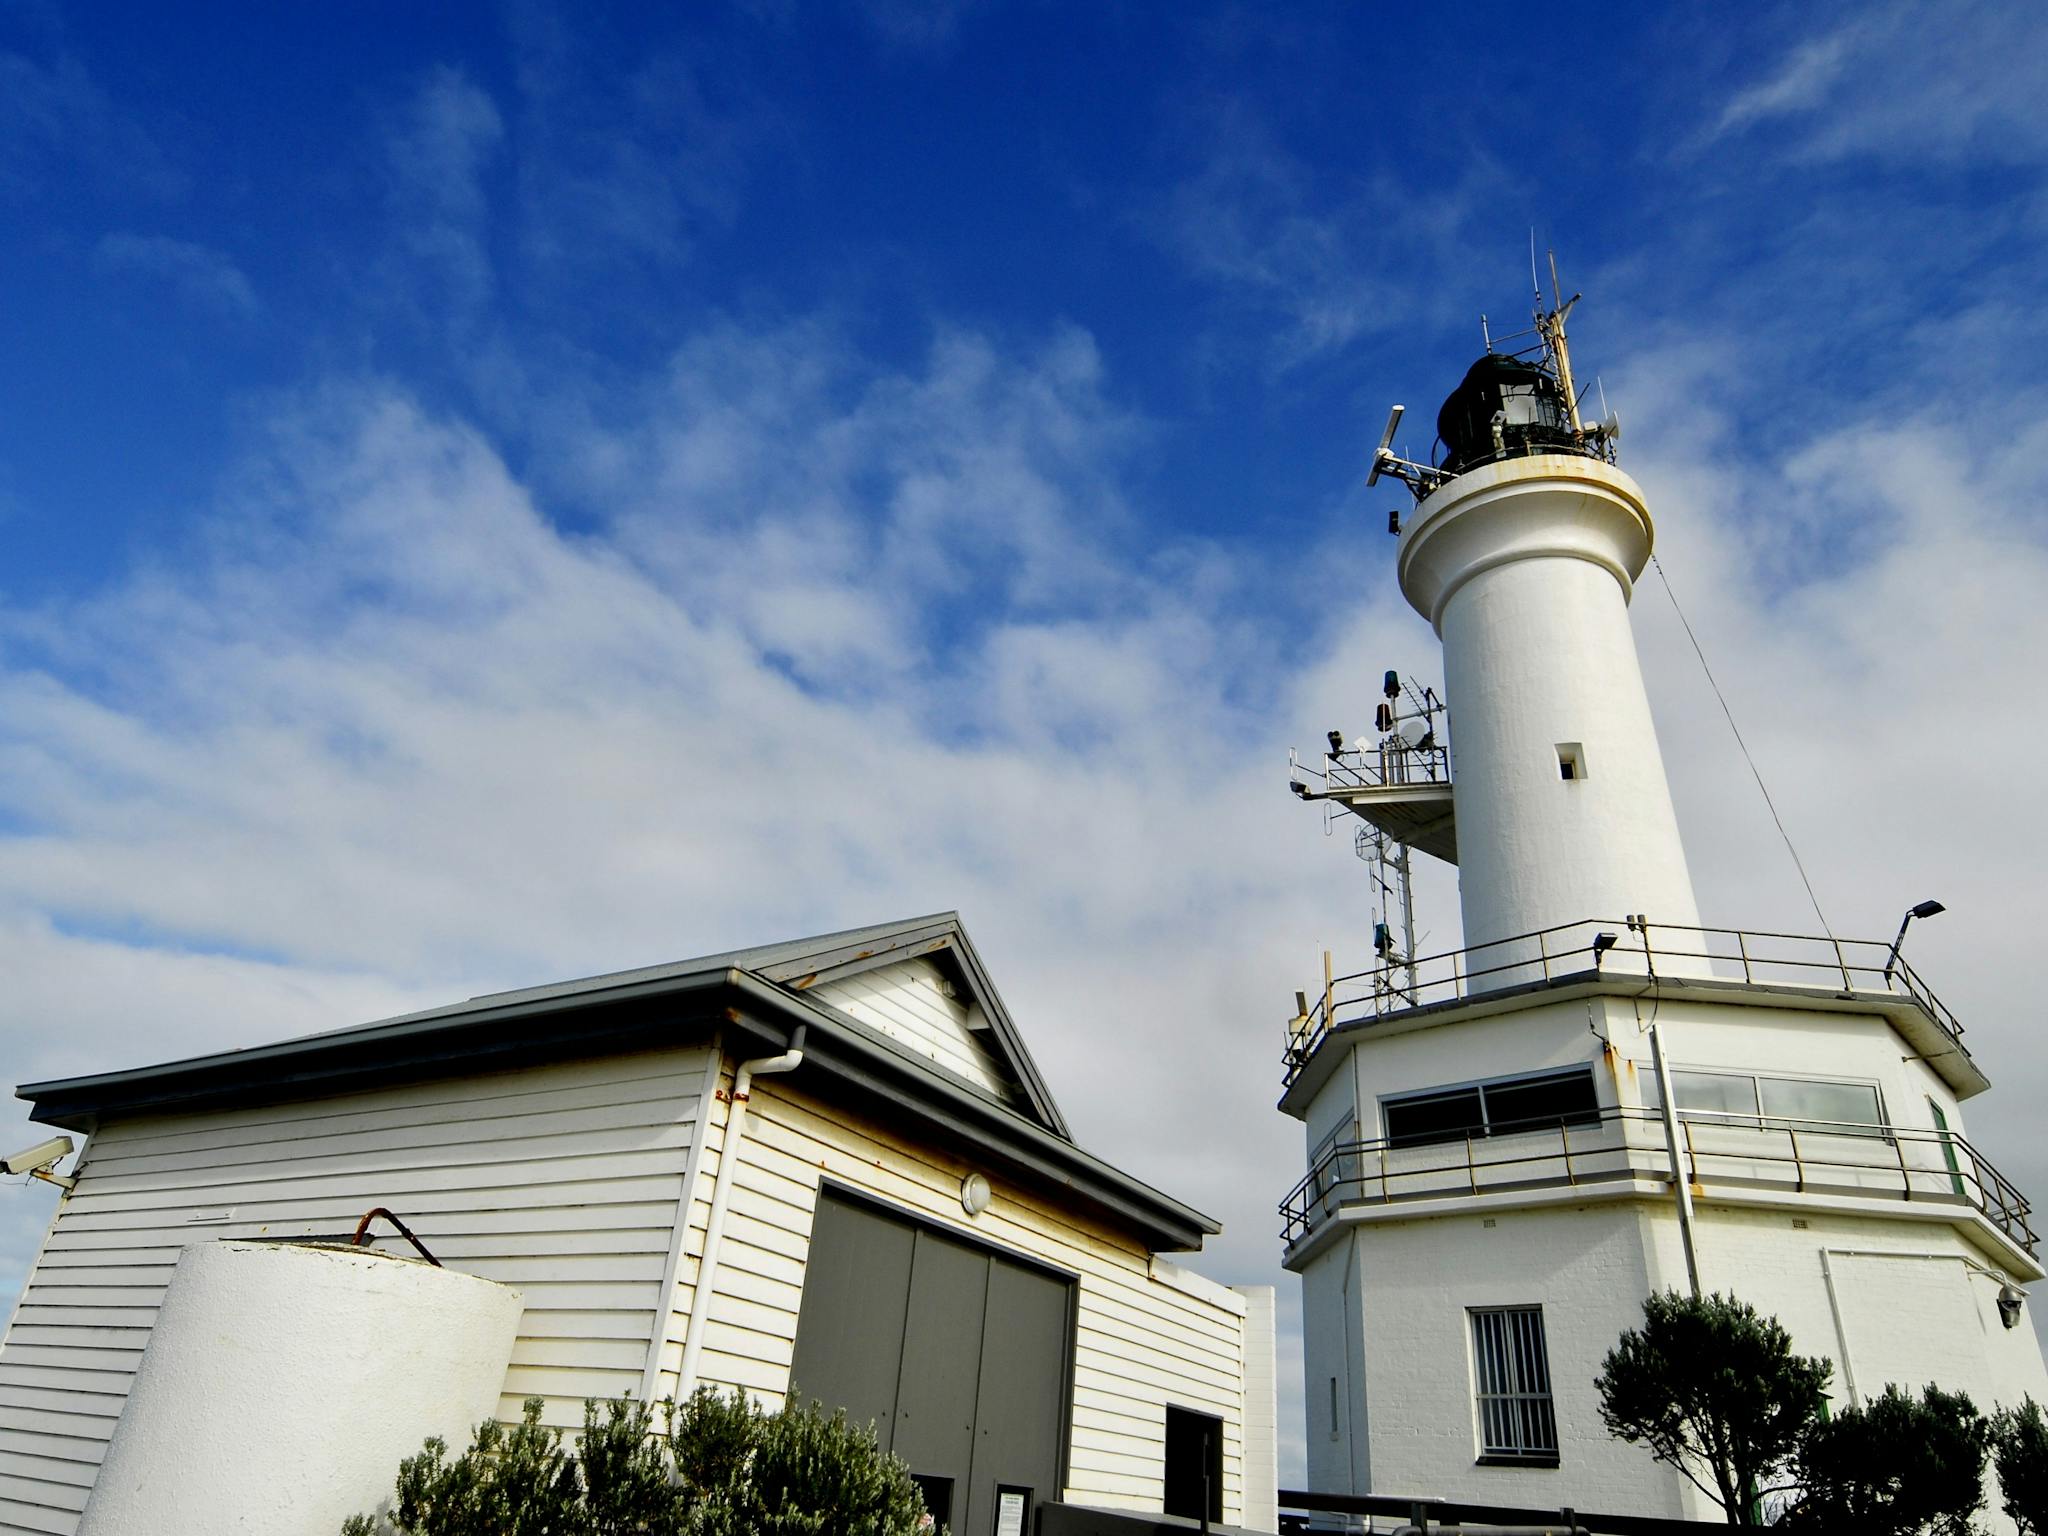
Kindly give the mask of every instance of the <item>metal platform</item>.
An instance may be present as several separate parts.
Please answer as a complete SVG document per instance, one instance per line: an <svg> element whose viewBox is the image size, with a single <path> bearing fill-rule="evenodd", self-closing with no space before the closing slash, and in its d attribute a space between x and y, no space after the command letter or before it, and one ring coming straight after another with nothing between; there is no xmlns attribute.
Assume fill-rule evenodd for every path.
<svg viewBox="0 0 2048 1536"><path fill-rule="evenodd" d="M1389 748L1328 754L1320 776L1304 764L1299 769L1309 780L1294 779L1294 791L1302 800L1328 802L1361 817L1396 841L1454 865L1457 861L1455 819L1448 749L1434 746L1423 748Z"/></svg>

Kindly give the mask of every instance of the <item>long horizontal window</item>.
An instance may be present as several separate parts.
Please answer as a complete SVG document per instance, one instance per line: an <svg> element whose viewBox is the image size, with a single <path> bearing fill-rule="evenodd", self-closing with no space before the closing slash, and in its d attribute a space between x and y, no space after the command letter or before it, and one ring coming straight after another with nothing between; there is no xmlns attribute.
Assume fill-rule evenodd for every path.
<svg viewBox="0 0 2048 1536"><path fill-rule="evenodd" d="M1883 1128L1886 1123L1876 1084L1706 1071L1672 1071L1673 1091L1681 1116L1705 1122L1720 1116L1753 1117L1766 1129L1820 1130L1806 1122L1830 1122L1844 1126Z"/></svg>
<svg viewBox="0 0 2048 1536"><path fill-rule="evenodd" d="M1387 1140L1395 1146L1418 1145L1597 1122L1600 1111L1589 1066L1560 1072L1506 1079L1391 1098L1382 1101Z"/></svg>

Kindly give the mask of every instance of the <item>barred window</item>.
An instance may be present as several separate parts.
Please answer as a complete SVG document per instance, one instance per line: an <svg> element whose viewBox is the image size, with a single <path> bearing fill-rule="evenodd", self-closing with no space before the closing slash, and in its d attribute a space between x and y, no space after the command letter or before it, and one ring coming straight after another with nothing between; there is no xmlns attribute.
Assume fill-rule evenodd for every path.
<svg viewBox="0 0 2048 1536"><path fill-rule="evenodd" d="M1541 1307L1472 1309L1476 1401L1482 1463L1557 1464L1558 1444Z"/></svg>

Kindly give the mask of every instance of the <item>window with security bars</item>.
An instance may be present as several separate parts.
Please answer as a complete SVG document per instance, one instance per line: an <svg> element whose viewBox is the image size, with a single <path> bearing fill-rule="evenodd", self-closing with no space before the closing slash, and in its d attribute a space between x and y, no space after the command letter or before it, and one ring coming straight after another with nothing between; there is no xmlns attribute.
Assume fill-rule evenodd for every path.
<svg viewBox="0 0 2048 1536"><path fill-rule="evenodd" d="M1558 1441L1541 1307L1475 1309L1471 1312L1476 1390L1482 1463L1557 1464Z"/></svg>

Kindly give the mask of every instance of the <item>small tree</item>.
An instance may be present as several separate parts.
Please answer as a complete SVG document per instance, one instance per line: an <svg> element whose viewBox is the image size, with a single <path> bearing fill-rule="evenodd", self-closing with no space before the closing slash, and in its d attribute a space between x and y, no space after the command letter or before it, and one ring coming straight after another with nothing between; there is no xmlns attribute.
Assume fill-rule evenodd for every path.
<svg viewBox="0 0 2048 1536"><path fill-rule="evenodd" d="M1917 1401L1892 1384L1861 1409L1851 1408L1808 1427L1795 1462L1801 1494L1785 1520L1788 1530L1825 1536L1973 1536L1972 1516L1982 1507L1991 1430L1968 1396L1929 1385Z"/></svg>
<svg viewBox="0 0 2048 1536"><path fill-rule="evenodd" d="M1611 1433L1631 1443L1642 1443L1656 1459L1671 1465L1720 1504L1730 1525L1759 1524L1758 1499L1764 1484L1791 1458L1803 1431L1819 1411L1832 1367L1825 1360L1794 1355L1786 1330L1733 1296L1688 1297L1673 1291L1645 1299L1643 1328L1623 1332L1597 1380L1603 1422Z"/></svg>
<svg viewBox="0 0 2048 1536"><path fill-rule="evenodd" d="M2048 1536L2048 1420L2041 1407L2028 1396L2021 1407L2001 1409L1989 1421L1994 1461L2002 1496L2003 1511L2015 1522L2021 1536Z"/></svg>

